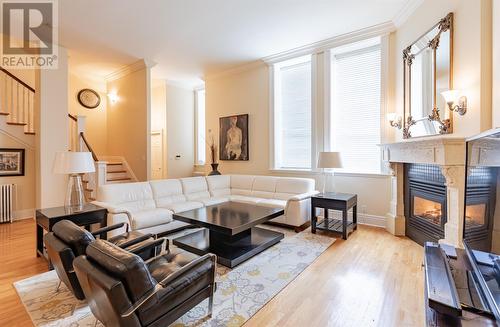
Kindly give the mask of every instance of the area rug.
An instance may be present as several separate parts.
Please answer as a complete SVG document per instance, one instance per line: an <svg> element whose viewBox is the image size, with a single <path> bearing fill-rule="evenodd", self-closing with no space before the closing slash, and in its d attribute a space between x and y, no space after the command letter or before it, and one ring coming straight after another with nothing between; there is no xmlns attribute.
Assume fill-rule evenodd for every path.
<svg viewBox="0 0 500 327"><path fill-rule="evenodd" d="M236 327L242 325L269 301L283 289L316 259L336 240L327 236L313 234L307 230L297 234L286 231L284 240L233 269L219 266L217 273L217 289L214 300L213 314L211 319L205 319L208 307L208 300L203 301L172 325L176 327L187 326L223 326ZM54 270L16 282L14 286L35 326L69 326L73 327L94 326L103 326L94 317L85 302L76 300L72 294L63 284L57 291L59 280Z"/></svg>

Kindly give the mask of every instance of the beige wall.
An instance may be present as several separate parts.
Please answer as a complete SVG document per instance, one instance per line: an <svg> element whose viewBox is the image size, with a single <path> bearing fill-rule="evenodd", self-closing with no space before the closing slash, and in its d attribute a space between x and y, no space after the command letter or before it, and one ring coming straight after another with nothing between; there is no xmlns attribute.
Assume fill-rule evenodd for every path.
<svg viewBox="0 0 500 327"><path fill-rule="evenodd" d="M86 117L85 135L91 146L98 156L107 155L107 103L106 84L104 80L92 80L76 75L70 71L69 78L69 93L68 97L69 105L69 112L74 115L80 115ZM84 107L78 102L77 97L78 92L86 88L92 89L100 95L101 101L100 105L94 109L88 109Z"/></svg>
<svg viewBox="0 0 500 327"><path fill-rule="evenodd" d="M166 114L167 126L167 174L168 178L176 178L192 176L194 161L194 94L193 90L167 84L166 87L166 106L167 110ZM176 159L177 154L181 157Z"/></svg>
<svg viewBox="0 0 500 327"><path fill-rule="evenodd" d="M462 90L468 99L468 113L464 116L459 116L455 113L454 129L455 135L470 136L491 128L491 0L448 0L444 1L426 0L397 31L393 37L394 44L392 48L395 67L395 85L396 95L393 109L402 115L403 109L403 77L402 50L418 38L435 24L449 12L454 12L454 33L453 84L454 88ZM396 136L401 139L401 133Z"/></svg>
<svg viewBox="0 0 500 327"><path fill-rule="evenodd" d="M0 148L18 148L25 149L25 176L0 177L0 184L15 184L17 188L17 198L15 202L15 206L14 219L18 219L34 217L34 210L36 205L35 182L35 152L34 148L29 148L12 138L0 132Z"/></svg>
<svg viewBox="0 0 500 327"><path fill-rule="evenodd" d="M219 125L219 117L237 114L249 114L249 150L250 160L245 162L221 161L219 169L223 174L252 174L286 176L315 178L317 182L317 188L321 188L323 181L322 175L316 174L289 174L270 171L269 144L269 68L263 64L250 70L206 80L206 101L207 135L212 129L218 141ZM348 175L344 174L336 176L328 181L331 187L333 181L334 188L338 191L354 193L358 194L358 211L361 215L361 219L366 223L384 226L385 222L383 217L389 212L390 196L390 180L389 176Z"/></svg>
<svg viewBox="0 0 500 327"><path fill-rule="evenodd" d="M149 88L150 84L149 68L145 67L120 77L107 83L107 93L115 92L119 98L117 102L113 104L108 100L107 109L107 155L114 156L123 156L127 161L139 181L144 181L148 179L148 173L150 170L148 164L150 132L150 92Z"/></svg>

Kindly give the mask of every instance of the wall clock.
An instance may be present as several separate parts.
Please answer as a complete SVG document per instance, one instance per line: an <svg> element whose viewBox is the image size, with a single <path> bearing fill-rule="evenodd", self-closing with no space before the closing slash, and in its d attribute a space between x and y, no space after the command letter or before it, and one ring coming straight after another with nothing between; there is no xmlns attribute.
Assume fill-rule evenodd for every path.
<svg viewBox="0 0 500 327"><path fill-rule="evenodd" d="M83 89L78 92L77 98L80 104L86 108L90 109L94 109L98 107L100 103L101 100L99 94L95 91L91 89Z"/></svg>

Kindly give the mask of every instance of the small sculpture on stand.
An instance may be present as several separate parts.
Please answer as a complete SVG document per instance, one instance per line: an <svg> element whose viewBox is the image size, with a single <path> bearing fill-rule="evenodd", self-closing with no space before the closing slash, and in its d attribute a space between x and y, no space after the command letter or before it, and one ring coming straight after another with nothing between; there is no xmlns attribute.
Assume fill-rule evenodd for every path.
<svg viewBox="0 0 500 327"><path fill-rule="evenodd" d="M210 151L211 163L212 171L208 174L209 176L216 175L220 175L222 174L218 171L218 167L217 158L218 148L215 142L215 140L213 134L212 134L208 143Z"/></svg>

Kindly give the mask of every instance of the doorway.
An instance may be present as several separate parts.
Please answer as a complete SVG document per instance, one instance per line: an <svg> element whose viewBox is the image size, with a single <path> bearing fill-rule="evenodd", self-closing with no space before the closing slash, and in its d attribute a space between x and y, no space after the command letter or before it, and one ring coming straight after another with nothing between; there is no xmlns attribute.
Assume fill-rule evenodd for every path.
<svg viewBox="0 0 500 327"><path fill-rule="evenodd" d="M162 130L158 131L153 131L151 134L151 178L152 180L164 178L165 174L164 169L164 150L163 131Z"/></svg>

